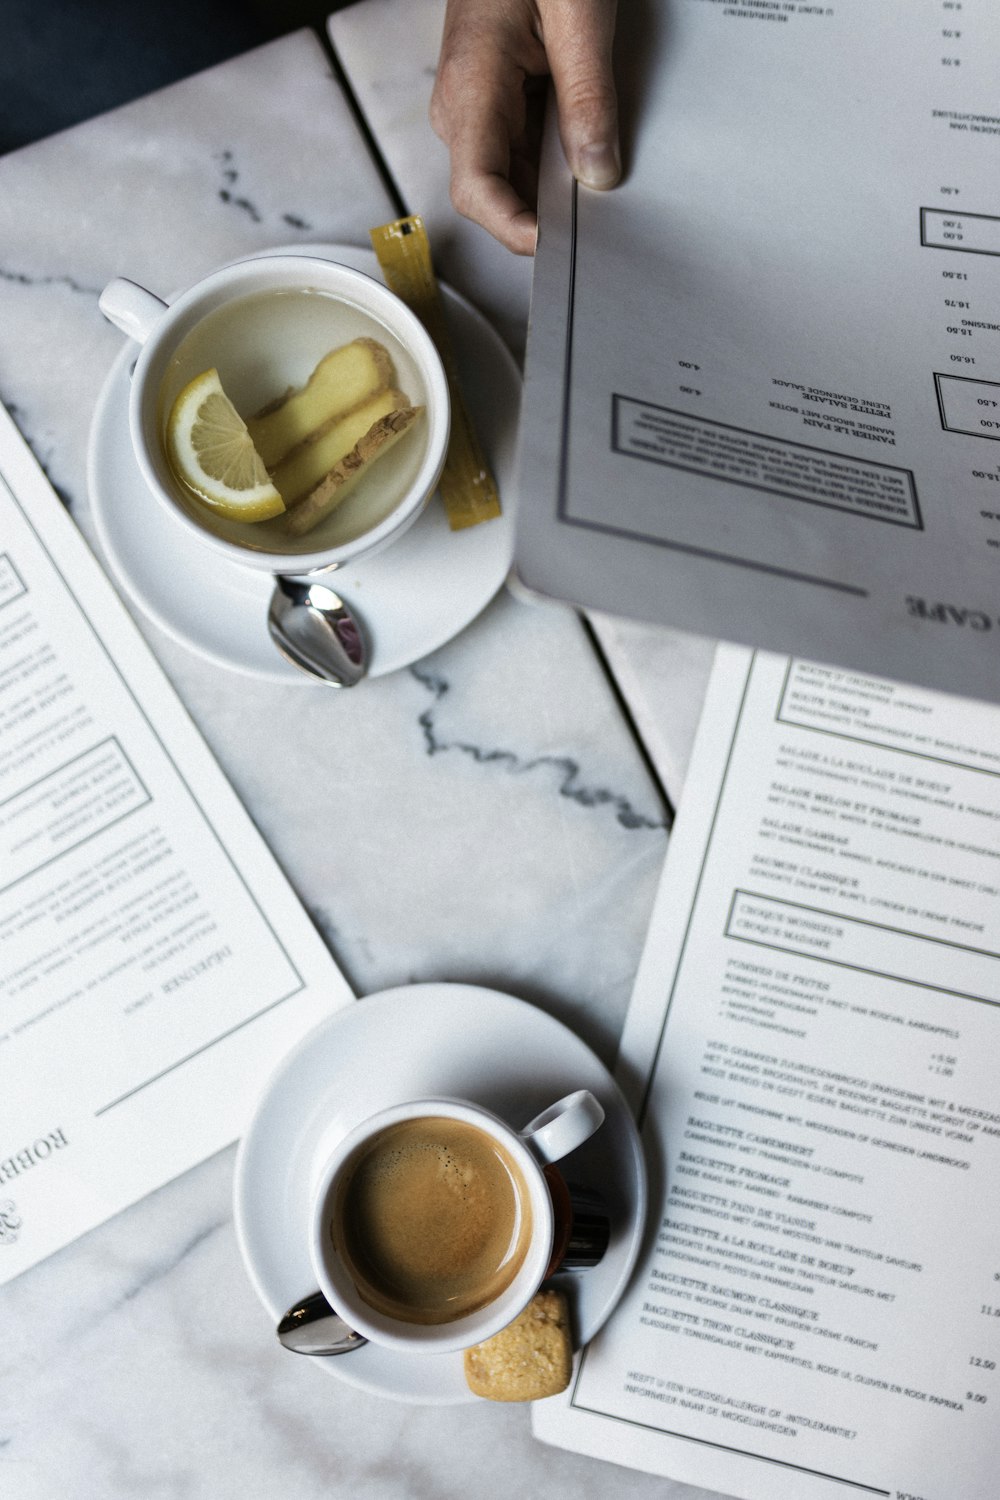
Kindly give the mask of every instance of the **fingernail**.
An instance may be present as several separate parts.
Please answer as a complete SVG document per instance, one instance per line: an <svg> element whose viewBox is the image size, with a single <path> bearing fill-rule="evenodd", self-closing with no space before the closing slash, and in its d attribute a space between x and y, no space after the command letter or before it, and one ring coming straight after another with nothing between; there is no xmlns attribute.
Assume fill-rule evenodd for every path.
<svg viewBox="0 0 1000 1500"><path fill-rule="evenodd" d="M621 174L621 164L617 143L598 143L582 147L579 152L576 176L585 186L599 190L609 189L617 183Z"/></svg>

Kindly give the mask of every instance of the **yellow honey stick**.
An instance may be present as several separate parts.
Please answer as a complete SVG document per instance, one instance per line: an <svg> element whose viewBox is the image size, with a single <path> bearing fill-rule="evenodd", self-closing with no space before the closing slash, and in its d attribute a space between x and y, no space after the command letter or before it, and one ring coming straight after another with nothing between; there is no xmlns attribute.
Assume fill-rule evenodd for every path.
<svg viewBox="0 0 1000 1500"><path fill-rule="evenodd" d="M461 393L456 359L446 321L444 307L432 264L429 242L422 218L413 214L369 231L386 284L420 318L439 352L448 382L451 402L451 432L446 460L439 487L451 530L459 530L499 516L501 509L498 491Z"/></svg>

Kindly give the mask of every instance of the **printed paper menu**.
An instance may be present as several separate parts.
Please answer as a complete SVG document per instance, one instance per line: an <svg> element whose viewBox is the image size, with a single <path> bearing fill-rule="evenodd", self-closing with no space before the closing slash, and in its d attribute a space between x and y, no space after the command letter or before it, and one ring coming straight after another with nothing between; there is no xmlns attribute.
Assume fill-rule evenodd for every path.
<svg viewBox="0 0 1000 1500"><path fill-rule="evenodd" d="M1000 709L809 662L720 648L623 1038L621 1076L633 1089L654 1178L648 1239L627 1296L582 1358L568 1395L534 1409L536 1434L552 1442L749 1500L991 1500L996 1492L996 1430L1000 1391L1000 1081Z"/></svg>
<svg viewBox="0 0 1000 1500"><path fill-rule="evenodd" d="M990 0L742 0L667 0L620 7L618 54L627 177L613 193L590 193L571 182L555 132L550 130L543 171L523 414L518 570L527 585L590 606L993 700L1000 697L1000 240L999 8Z"/></svg>
<svg viewBox="0 0 1000 1500"><path fill-rule="evenodd" d="M352 998L347 984L103 574L10 421L0 408L0 1283L10 1278L236 1138L279 1054L329 1011Z"/></svg>

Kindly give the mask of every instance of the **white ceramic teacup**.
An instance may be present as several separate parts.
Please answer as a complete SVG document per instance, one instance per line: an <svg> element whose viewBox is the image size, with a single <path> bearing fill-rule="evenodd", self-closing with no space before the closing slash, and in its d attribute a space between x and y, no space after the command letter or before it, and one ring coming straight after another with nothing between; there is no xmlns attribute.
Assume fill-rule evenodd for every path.
<svg viewBox="0 0 1000 1500"><path fill-rule="evenodd" d="M310 1251L318 1284L329 1302L356 1331L372 1342L406 1353L444 1353L462 1350L499 1332L527 1306L549 1270L556 1230L556 1213L544 1169L586 1141L604 1120L603 1107L588 1090L579 1090L557 1102L518 1131L495 1114L470 1102L448 1098L412 1100L380 1111L350 1131L316 1168L312 1198ZM470 1129L504 1164L501 1170L513 1177L518 1219L509 1228L504 1216L502 1238L511 1244L511 1260L484 1300L459 1314L437 1302L437 1248L448 1248L422 1198L411 1228L405 1207L392 1229L403 1236L405 1256L383 1254L382 1210L388 1205L391 1219L399 1194L413 1190L406 1163L385 1173L384 1161L419 1155L425 1133L439 1159L448 1140L449 1168L477 1187L475 1150L468 1158L460 1132L453 1150L447 1131L457 1126L459 1132ZM421 1285L433 1284L432 1306L409 1303L401 1316L393 1310L393 1299L404 1282L388 1283L390 1298L380 1306L364 1278L363 1264L411 1269L409 1244L427 1233L433 1251L427 1264L418 1264ZM460 1220L453 1226L455 1242L474 1233ZM376 1241L377 1256L363 1261L358 1242L364 1247ZM498 1213L506 1215L506 1200L498 1198ZM378 1186L369 1187L373 1172Z"/></svg>
<svg viewBox="0 0 1000 1500"><path fill-rule="evenodd" d="M417 519L437 485L447 450L450 416L447 380L434 343L415 314L380 282L357 270L317 257L294 254L261 255L217 269L168 303L124 277L110 283L99 298L106 317L142 346L132 374L129 419L135 457L148 487L192 537L235 561L273 573L302 574L331 569L379 550L395 540ZM330 349L363 335L383 342L393 360L397 384L411 404L425 407L419 423L364 479L358 490L313 531L297 537L285 533L279 520L250 523L228 520L190 496L172 473L164 446L164 425L177 394L206 368L218 368L224 390L245 418L306 381L315 366Z"/></svg>

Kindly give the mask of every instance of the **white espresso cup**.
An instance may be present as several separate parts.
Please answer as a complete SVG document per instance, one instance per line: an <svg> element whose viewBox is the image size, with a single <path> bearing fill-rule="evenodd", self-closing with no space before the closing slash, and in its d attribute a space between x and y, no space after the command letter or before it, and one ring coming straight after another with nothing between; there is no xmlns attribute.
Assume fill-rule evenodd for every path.
<svg viewBox="0 0 1000 1500"><path fill-rule="evenodd" d="M580 1090L558 1101L519 1131L479 1105L450 1098L414 1100L382 1110L351 1130L317 1168L312 1203L310 1251L319 1287L336 1311L369 1341L406 1353L445 1353L466 1349L503 1329L526 1307L549 1271L556 1227L553 1201L543 1168L579 1147L603 1123L604 1109L588 1090Z"/></svg>
<svg viewBox="0 0 1000 1500"><path fill-rule="evenodd" d="M137 464L150 490L192 538L237 562L276 574L302 575L335 568L390 545L418 518L437 485L447 451L450 417L447 379L433 341L415 314L380 282L359 271L319 257L294 254L261 255L216 269L168 303L124 277L110 282L100 297L101 312L141 347L132 373L129 412L131 438ZM359 337L375 338L389 351L397 385L411 405L425 408L414 428L364 476L356 491L313 530L297 537L283 530L280 518L252 523L229 519L191 496L170 469L164 441L167 418L178 394L196 375L217 367L224 391L245 419L306 382L314 367L332 349Z"/></svg>

